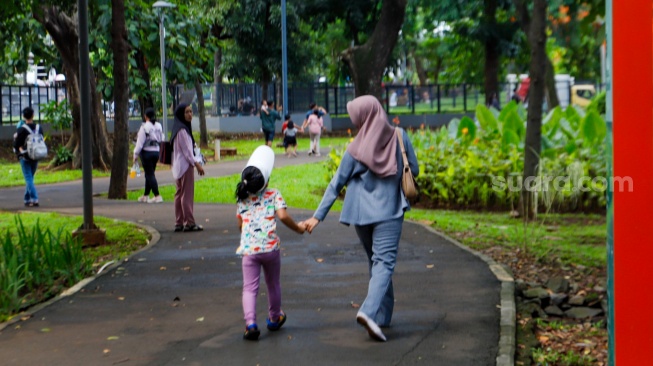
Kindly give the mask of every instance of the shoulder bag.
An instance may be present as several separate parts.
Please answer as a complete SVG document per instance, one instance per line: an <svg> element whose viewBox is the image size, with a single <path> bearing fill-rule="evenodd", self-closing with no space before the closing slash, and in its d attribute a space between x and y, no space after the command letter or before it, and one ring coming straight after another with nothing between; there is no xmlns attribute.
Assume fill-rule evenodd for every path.
<svg viewBox="0 0 653 366"><path fill-rule="evenodd" d="M403 160L403 166L402 179L401 183L403 192L407 199L412 199L416 198L418 194L417 187L415 180L409 165L408 161L401 131L399 128L395 128L397 137L399 142L402 154Z"/></svg>

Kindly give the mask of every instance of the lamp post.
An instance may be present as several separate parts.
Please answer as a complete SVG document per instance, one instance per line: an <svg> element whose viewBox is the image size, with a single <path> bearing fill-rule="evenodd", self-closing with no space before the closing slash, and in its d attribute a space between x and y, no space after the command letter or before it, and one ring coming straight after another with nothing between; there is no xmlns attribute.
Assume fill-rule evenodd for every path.
<svg viewBox="0 0 653 366"><path fill-rule="evenodd" d="M162 123L164 139L167 135L167 118L166 83L165 60L165 38L164 15L165 8L173 8L177 6L166 1L161 0L156 2L152 5L155 9L160 7L159 20L159 26L160 48L161 67L162 89L162 96L163 124Z"/></svg>
<svg viewBox="0 0 653 366"><path fill-rule="evenodd" d="M284 116L289 113L288 89L287 70L287 38L286 15L286 0L281 0L281 5L282 9L281 13L282 17L282 78L283 100L283 112Z"/></svg>

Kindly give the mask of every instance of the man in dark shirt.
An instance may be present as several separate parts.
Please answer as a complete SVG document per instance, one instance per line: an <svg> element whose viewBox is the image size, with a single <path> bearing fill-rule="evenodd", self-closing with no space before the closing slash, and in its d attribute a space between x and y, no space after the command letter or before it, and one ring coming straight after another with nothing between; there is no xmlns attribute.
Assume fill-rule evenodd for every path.
<svg viewBox="0 0 653 366"><path fill-rule="evenodd" d="M275 120L281 120L281 116L279 114L275 109L275 103L272 101L268 102L263 99L263 106L260 112L260 116L262 123L262 129L266 142L266 146L272 146L272 142L274 137L275 131Z"/></svg>
<svg viewBox="0 0 653 366"><path fill-rule="evenodd" d="M39 206L38 195L34 183L34 176L37 170L38 162L29 158L25 145L27 137L32 133L27 129L23 127L19 127L16 138L14 141L14 147L21 166L26 186L24 197L24 202L26 207L34 207ZM33 122L34 110L30 107L26 107L23 111L23 117L25 121L25 126L29 127L30 130L36 132L37 125ZM42 133L39 129L39 134L42 135Z"/></svg>

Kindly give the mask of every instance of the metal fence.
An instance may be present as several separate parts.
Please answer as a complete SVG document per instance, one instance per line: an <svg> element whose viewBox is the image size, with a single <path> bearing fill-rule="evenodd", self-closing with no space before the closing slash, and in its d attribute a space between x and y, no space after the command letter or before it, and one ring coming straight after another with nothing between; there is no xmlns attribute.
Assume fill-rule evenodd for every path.
<svg viewBox="0 0 653 366"><path fill-rule="evenodd" d="M22 119L22 110L26 107L31 106L35 112L35 120L40 121L42 117L41 114L41 107L53 100L61 101L67 99L67 91L65 86L55 85L49 86L27 85L18 85L14 86L8 85L0 85L0 125L11 125L16 124Z"/></svg>
<svg viewBox="0 0 653 366"><path fill-rule="evenodd" d="M482 85L466 83L460 84L437 84L421 86L388 84L383 86L382 100L387 113L409 113L413 114L432 113L467 112L475 110L477 104L485 104L485 94ZM261 104L263 92L260 84L208 84L203 86L205 103L210 114L225 116L238 116L256 114ZM347 115L346 104L355 98L354 86L334 86L323 83L306 84L290 83L288 89L288 112L293 113L306 111L311 101L323 107L332 115ZM519 83L501 83L497 97L498 105L504 105L510 101L519 87ZM557 82L556 86L564 107L571 101L571 82ZM176 101L183 100L192 103L196 109L196 100L194 90L185 91L182 86L177 92ZM282 105L280 85L272 82L268 87L268 99L276 100ZM599 84L593 84L598 92L604 88ZM185 97L179 96L186 93Z"/></svg>
<svg viewBox="0 0 653 366"><path fill-rule="evenodd" d="M465 112L473 111L478 104L485 104L485 94L482 85L467 83L460 84L438 84L421 86L388 84L383 86L382 100L387 113L392 114L409 114ZM243 83L229 84L220 83L202 85L207 112L212 115L225 117L257 114L264 94L261 84L251 83ZM40 121L42 117L40 112L41 106L53 100L61 101L67 97L66 87L60 85L48 86L18 86L0 85L0 125L14 125L21 119L22 108L32 106L35 110L35 120ZM323 107L333 116L347 114L346 107L347 103L355 98L354 86L335 86L324 83L289 83L287 110L291 113L305 112L312 101ZM197 96L194 88L186 89L179 85L174 91L172 100L175 107L181 102L190 103L197 113ZM518 83L502 83L497 97L499 104L504 105L511 100L518 86ZM267 98L283 104L281 87L280 83L270 83L267 87ZM564 94L568 104L572 95L572 83L564 81L557 84L558 94ZM102 100L103 113L108 120L114 117L114 102ZM141 109L137 100L129 100L129 113L131 117L140 116ZM597 92L603 89L602 85L589 82L595 86Z"/></svg>

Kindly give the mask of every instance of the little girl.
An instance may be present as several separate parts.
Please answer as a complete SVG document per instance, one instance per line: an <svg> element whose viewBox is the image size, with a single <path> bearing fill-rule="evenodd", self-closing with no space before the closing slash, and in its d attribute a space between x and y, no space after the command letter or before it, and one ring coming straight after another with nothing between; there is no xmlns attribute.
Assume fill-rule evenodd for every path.
<svg viewBox="0 0 653 366"><path fill-rule="evenodd" d="M304 226L299 226L286 211L286 203L278 190L266 187L274 164L274 152L269 146L259 146L253 153L241 175L241 181L237 184L236 192L238 208L237 217L241 235L240 245L237 250L237 254L242 256L243 285L242 302L246 326L244 336L245 340L258 340L260 331L256 323L256 301L258 293L261 268L263 268L268 292L268 309L267 328L271 331L278 331L286 321L286 315L281 309L280 268L281 261L280 250L280 240L276 232L276 215L287 226L298 233L303 234L305 230Z"/></svg>
<svg viewBox="0 0 653 366"><path fill-rule="evenodd" d="M296 137L297 133L301 131L296 128L293 121L291 120L287 123L287 127L284 132L284 140L283 144L286 149L286 156L290 157L292 156L297 157L297 141Z"/></svg>

